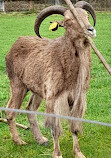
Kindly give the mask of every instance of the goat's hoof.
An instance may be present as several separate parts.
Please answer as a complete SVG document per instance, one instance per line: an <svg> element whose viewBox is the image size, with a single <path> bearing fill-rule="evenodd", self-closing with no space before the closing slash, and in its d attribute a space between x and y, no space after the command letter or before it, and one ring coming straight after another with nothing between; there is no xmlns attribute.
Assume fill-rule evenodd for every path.
<svg viewBox="0 0 111 158"><path fill-rule="evenodd" d="M49 141L42 143L43 146L48 146L49 142Z"/></svg>
<svg viewBox="0 0 111 158"><path fill-rule="evenodd" d="M27 143L22 140L14 140L14 143L18 145L26 145Z"/></svg>
<svg viewBox="0 0 111 158"><path fill-rule="evenodd" d="M44 146L48 146L49 142L48 140L44 141L39 141L39 144Z"/></svg>
<svg viewBox="0 0 111 158"><path fill-rule="evenodd" d="M81 152L77 152L75 155L75 158L86 158Z"/></svg>
<svg viewBox="0 0 111 158"><path fill-rule="evenodd" d="M62 158L61 152L59 150L58 152L54 152L53 154L53 158Z"/></svg>
<svg viewBox="0 0 111 158"><path fill-rule="evenodd" d="M47 146L48 144L49 143L47 138L43 137L40 139L36 139L39 144L42 145Z"/></svg>

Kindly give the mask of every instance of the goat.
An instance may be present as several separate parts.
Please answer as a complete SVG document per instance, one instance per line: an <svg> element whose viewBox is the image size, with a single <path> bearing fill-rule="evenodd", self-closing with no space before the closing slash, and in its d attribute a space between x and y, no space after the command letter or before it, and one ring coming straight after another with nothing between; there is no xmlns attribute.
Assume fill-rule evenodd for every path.
<svg viewBox="0 0 111 158"><path fill-rule="evenodd" d="M27 110L37 110L43 98L45 98L46 102L46 113L62 114L82 118L84 115L86 107L86 92L88 88L90 79L91 56L90 49L90 44L84 36L84 34L81 28L72 14L70 10L61 6L50 6L41 11L37 17L35 23L35 30L37 37L33 36L19 37L10 50L6 56L6 70L8 74L10 81L11 92L12 94L10 100L8 104L8 108L12 108L19 109L25 96L29 90L32 92L28 105ZM39 28L43 20L48 16L53 14L60 14L64 16L64 27L66 31L64 36L55 39L41 38L39 32ZM59 137L61 133L62 129L60 119L56 118L46 117L45 122L46 126L50 127L53 135L54 147L53 158L62 158L59 143ZM89 11L93 18L95 26L96 20L96 16L94 11L92 7L89 3L83 1L79 1L75 6L78 14L83 21L86 28L89 32L92 38L96 35L96 32L89 22L87 13L85 10ZM82 131L82 123L77 121L69 121L70 125L70 131L72 132L73 140L73 151L76 158L86 158L81 152L79 146L77 134ZM15 121L15 113L7 111L6 113L6 117L8 121L10 133L15 143L20 144L25 144L25 142L20 138L16 128ZM47 138L43 137L36 121L36 116L28 113L28 117L30 124L32 132L36 140L40 144L47 144L48 141Z"/></svg>

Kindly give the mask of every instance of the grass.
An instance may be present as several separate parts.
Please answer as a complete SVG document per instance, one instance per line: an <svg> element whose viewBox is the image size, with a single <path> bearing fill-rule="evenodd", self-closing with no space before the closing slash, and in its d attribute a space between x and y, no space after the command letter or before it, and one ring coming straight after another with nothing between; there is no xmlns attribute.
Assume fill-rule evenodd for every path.
<svg viewBox="0 0 111 158"><path fill-rule="evenodd" d="M8 14L4 15L0 15L0 106L5 107L9 99L10 95L9 81L5 71L5 56L8 51L11 47L15 40L20 36L35 35L33 29L34 23L36 16L35 14L26 15L22 14ZM90 87L87 94L87 110L85 116L86 119L96 120L111 123L111 78L102 64L92 50L92 61L91 78ZM47 147L38 145L35 141L30 130L25 130L17 128L23 140L25 140L28 144L24 146L15 145L11 139L8 127L6 124L0 123L0 157L5 158L42 158L40 157L47 158L51 158L53 150L53 143L50 131L49 129L44 128L44 117L38 117L38 121L43 134L48 137L49 141L49 145ZM111 158L111 128L85 123L83 125L83 135L79 137L80 146L82 151L87 158ZM111 65L111 21L110 23L111 16L111 12L98 12L97 15L97 23L96 27L97 33L97 37L95 40L96 45L103 55L109 64ZM66 123L63 123L64 131L63 135L60 138L60 144L62 153L64 158L73 158L72 147L72 138ZM49 21L53 21L53 19L62 19L58 16L52 16L46 20L45 20L41 28L41 35L46 37L53 38L64 34L64 29L60 28L57 32L52 32L48 31ZM22 123L28 126L29 124L27 118L25 114L17 114L17 122ZM23 104L22 108L24 109L29 98L29 94L28 94ZM44 100L39 110L40 111L44 111L44 104L45 104ZM4 118L4 112L3 115Z"/></svg>

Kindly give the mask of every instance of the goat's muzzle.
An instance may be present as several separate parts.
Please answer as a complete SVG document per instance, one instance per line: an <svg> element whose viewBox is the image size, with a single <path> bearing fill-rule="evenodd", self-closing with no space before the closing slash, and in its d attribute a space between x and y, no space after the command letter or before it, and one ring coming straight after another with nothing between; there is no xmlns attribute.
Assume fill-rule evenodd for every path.
<svg viewBox="0 0 111 158"><path fill-rule="evenodd" d="M94 38L96 37L96 30L93 28L95 27L89 26L89 28L87 29L91 37Z"/></svg>

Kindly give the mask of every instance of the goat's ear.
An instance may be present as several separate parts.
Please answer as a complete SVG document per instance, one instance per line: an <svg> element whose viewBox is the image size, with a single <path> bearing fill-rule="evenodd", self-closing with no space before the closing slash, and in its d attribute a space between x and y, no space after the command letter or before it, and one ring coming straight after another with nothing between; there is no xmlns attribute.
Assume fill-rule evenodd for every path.
<svg viewBox="0 0 111 158"><path fill-rule="evenodd" d="M54 22L50 22L51 24L49 28L49 30L56 31L58 29L59 25L56 21Z"/></svg>
<svg viewBox="0 0 111 158"><path fill-rule="evenodd" d="M72 19L69 17L71 16L66 15L65 17L65 21Z"/></svg>
<svg viewBox="0 0 111 158"><path fill-rule="evenodd" d="M53 21L50 22L51 24L49 28L49 30L55 31L58 30L59 27L64 27L64 20L60 20L62 21L58 21L52 22Z"/></svg>
<svg viewBox="0 0 111 158"><path fill-rule="evenodd" d="M57 24L60 26L58 27L64 27L64 20L59 20L61 21L54 21L58 23ZM50 23L54 23L52 20Z"/></svg>
<svg viewBox="0 0 111 158"><path fill-rule="evenodd" d="M64 27L64 20L60 20L62 21L57 21L57 22L59 25L59 27Z"/></svg>
<svg viewBox="0 0 111 158"><path fill-rule="evenodd" d="M73 17L73 16L70 10L67 10L64 14L64 20L66 21L74 18Z"/></svg>

